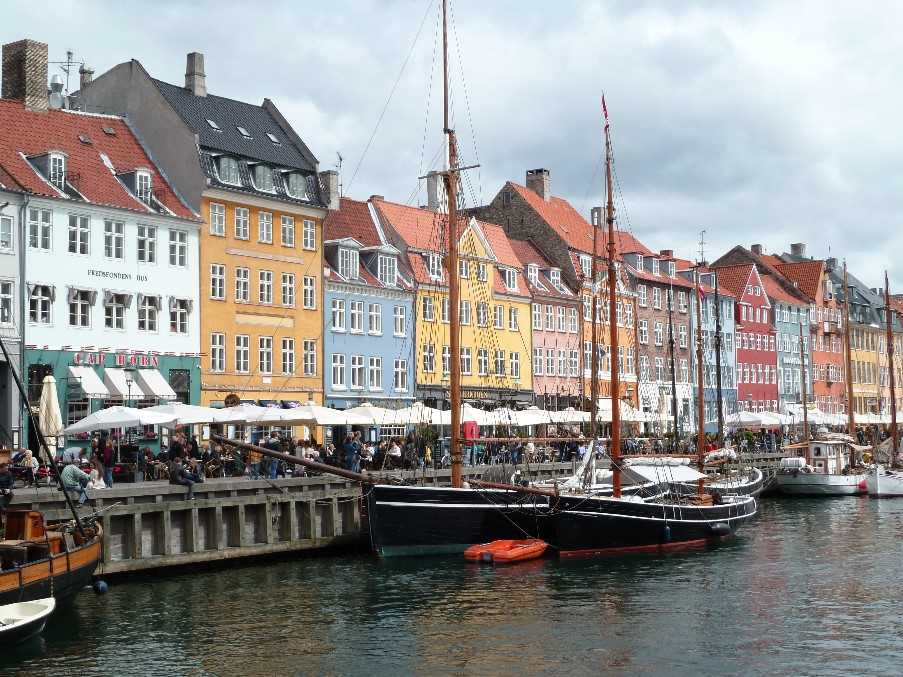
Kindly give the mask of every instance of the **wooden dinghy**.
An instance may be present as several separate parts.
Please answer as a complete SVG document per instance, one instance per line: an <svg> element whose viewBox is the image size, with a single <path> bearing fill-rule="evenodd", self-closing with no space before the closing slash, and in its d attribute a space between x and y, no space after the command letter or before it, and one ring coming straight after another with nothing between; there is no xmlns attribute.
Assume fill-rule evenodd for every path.
<svg viewBox="0 0 903 677"><path fill-rule="evenodd" d="M464 557L469 561L494 563L498 564L513 563L540 558L546 551L548 544L540 539L533 539L517 540L505 539L471 546L465 550Z"/></svg>
<svg viewBox="0 0 903 677"><path fill-rule="evenodd" d="M46 625L47 620L56 607L56 601L52 596L27 602L21 602L0 606L0 646L8 647L25 641L41 633Z"/></svg>

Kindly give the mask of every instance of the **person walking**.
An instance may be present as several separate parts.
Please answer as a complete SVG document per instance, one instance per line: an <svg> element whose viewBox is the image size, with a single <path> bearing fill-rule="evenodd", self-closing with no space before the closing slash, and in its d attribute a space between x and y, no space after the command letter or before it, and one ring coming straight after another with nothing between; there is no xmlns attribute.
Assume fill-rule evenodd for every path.
<svg viewBox="0 0 903 677"><path fill-rule="evenodd" d="M272 430L265 446L264 447L273 451L279 452L281 448L281 444L278 433ZM269 479L274 480L276 479L280 463L277 459L269 458L268 473Z"/></svg>

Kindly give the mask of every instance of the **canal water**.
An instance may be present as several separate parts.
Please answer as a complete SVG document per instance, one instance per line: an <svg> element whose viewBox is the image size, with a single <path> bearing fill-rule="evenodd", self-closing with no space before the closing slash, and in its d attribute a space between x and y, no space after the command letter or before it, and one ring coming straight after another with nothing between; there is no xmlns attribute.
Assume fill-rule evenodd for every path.
<svg viewBox="0 0 903 677"><path fill-rule="evenodd" d="M327 557L242 565L111 584L109 594L98 597L87 589L52 619L43 637L19 649L0 648L0 674L37 676L88 675L536 675L660 674L665 675L903 675L903 640L900 629L903 589L898 583L903 562L903 500L836 499L790 500L768 498L762 503L760 516L733 543L711 550L665 556L573 561L543 560L505 568L469 565L456 558L381 560L365 556Z"/></svg>

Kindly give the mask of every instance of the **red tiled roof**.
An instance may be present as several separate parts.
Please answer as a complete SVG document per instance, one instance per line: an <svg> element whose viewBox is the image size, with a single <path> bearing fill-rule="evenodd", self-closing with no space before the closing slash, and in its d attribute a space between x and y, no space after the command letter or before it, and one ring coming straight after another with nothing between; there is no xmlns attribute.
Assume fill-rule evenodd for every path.
<svg viewBox="0 0 903 677"><path fill-rule="evenodd" d="M718 267L717 269L719 285L725 288L738 299L742 298L749 277L754 264L750 263L732 266Z"/></svg>
<svg viewBox="0 0 903 677"><path fill-rule="evenodd" d="M549 268L551 263L531 242L518 240L511 240L510 243L512 249L524 268L529 264L534 264L542 268Z"/></svg>
<svg viewBox="0 0 903 677"><path fill-rule="evenodd" d="M75 188L91 203L147 213L148 208L128 191L104 162L102 155L107 157L118 174L143 167L151 173L155 197L178 217L195 220L199 218L178 199L171 188L159 173L123 118L80 113L66 110L28 111L22 102L0 98L0 164L6 175L26 191L38 195L61 198L59 192L41 177L23 156L35 156L59 150L68 156L66 171ZM80 135L90 140L90 144L81 142ZM105 132L105 128L113 131L112 135Z"/></svg>
<svg viewBox="0 0 903 677"><path fill-rule="evenodd" d="M340 209L336 211L330 211L325 221L324 228L324 239L328 241L349 237L353 238L366 247L382 245L379 235L371 217L368 203L347 198L342 198L340 202Z"/></svg>
<svg viewBox="0 0 903 677"><path fill-rule="evenodd" d="M481 221L476 221L477 225L483 232L498 261L502 265L519 269L521 266L521 262L512 247L511 241L504 232L503 228L497 225Z"/></svg>
<svg viewBox="0 0 903 677"><path fill-rule="evenodd" d="M410 248L436 252L447 249L444 242L440 241L447 216L433 211L381 200L375 200L371 202L378 212L392 227Z"/></svg>
<svg viewBox="0 0 903 677"><path fill-rule="evenodd" d="M664 285L672 285L677 287L690 288L694 287L693 283L680 276L671 277L665 274L655 275L647 271L640 271L631 266L627 266L629 273L638 279L654 282Z"/></svg>
<svg viewBox="0 0 903 677"><path fill-rule="evenodd" d="M560 286L567 291L561 291L553 285L547 271L553 266L533 244L525 241L511 240L511 246L521 263L525 281L529 290L532 295L547 296L571 300L576 299L576 293L562 282ZM533 284L525 273L529 264L538 266L539 270L538 284Z"/></svg>
<svg viewBox="0 0 903 677"><path fill-rule="evenodd" d="M823 260L819 260L805 261L793 263L786 263L779 261L773 265L784 275L799 284L799 289L805 294L812 299L817 298L825 265Z"/></svg>
<svg viewBox="0 0 903 677"><path fill-rule="evenodd" d="M799 305L803 302L799 299L794 297L783 289L778 281L768 275L764 275L760 277L766 294L773 300L795 305Z"/></svg>

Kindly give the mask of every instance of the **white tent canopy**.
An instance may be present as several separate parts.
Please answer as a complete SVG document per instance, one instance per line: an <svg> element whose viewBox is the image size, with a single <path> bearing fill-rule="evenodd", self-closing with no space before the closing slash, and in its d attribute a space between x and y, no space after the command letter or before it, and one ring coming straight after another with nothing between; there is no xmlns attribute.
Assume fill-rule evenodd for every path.
<svg viewBox="0 0 903 677"><path fill-rule="evenodd" d="M139 409L121 406L116 406L100 410L91 414L78 422L65 428L64 433L73 434L100 430L143 426L148 425L165 425L175 420L173 415L150 411L146 409Z"/></svg>

